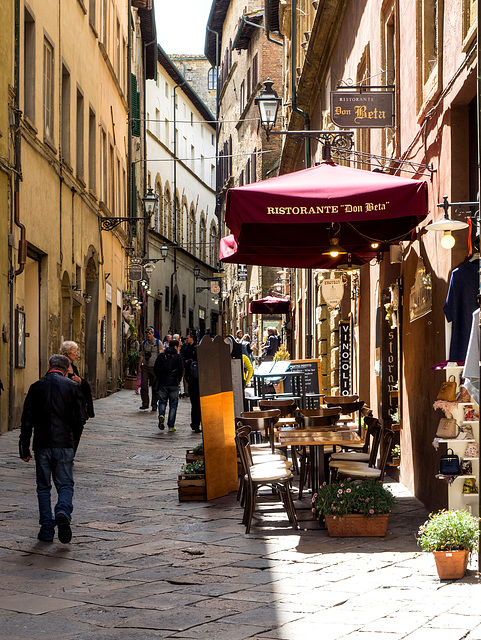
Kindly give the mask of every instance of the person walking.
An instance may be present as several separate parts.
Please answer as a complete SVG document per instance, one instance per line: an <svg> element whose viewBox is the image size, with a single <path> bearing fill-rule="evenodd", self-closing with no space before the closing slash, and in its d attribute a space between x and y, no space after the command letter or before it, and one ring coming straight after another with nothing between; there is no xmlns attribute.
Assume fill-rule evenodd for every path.
<svg viewBox="0 0 481 640"><path fill-rule="evenodd" d="M155 339L153 327L148 327L146 331L146 338L142 341L140 365L141 377L141 385L140 387L142 403L139 410L147 410L149 407L149 385L152 385L152 412L157 411L158 395L156 385L156 380L154 370L154 364L158 356L163 350L162 344L159 339Z"/></svg>
<svg viewBox="0 0 481 640"><path fill-rule="evenodd" d="M192 334L188 334L186 338L183 353L184 368L187 381L191 406L191 429L196 433L200 433L201 421L200 395L199 384L198 365L197 358L197 351L195 339Z"/></svg>
<svg viewBox="0 0 481 640"><path fill-rule="evenodd" d="M90 385L85 379L81 377L75 362L79 355L77 342L72 341L64 341L61 345L59 354L67 356L70 362L70 365L68 373L68 377L76 382L80 385L81 392L85 400L87 413L88 417L91 418L95 417L94 407Z"/></svg>
<svg viewBox="0 0 481 640"><path fill-rule="evenodd" d="M53 541L56 524L58 528L58 536L61 543L69 543L72 536L70 524L73 507L73 496L74 490L73 467L74 452L84 425L88 418L79 384L67 377L70 361L65 355L55 354L49 360L49 368L46 375L30 386L23 408L19 441L19 452L21 459L28 463L31 459L30 442L33 433L33 449L36 467L36 481L40 528L37 539L47 542ZM58 496L53 515L51 504L51 479L55 484Z"/></svg>
<svg viewBox="0 0 481 640"><path fill-rule="evenodd" d="M158 423L159 429L163 430L165 427L165 415L168 401L169 405L169 411L167 425L170 432L175 432L175 422L179 396L179 387L183 372L183 363L182 358L179 353L180 345L178 340L171 340L169 345L163 352L158 355L154 365L154 372L157 380L158 396L158 410L159 414Z"/></svg>
<svg viewBox="0 0 481 640"><path fill-rule="evenodd" d="M263 345L263 356L267 359L272 360L279 347L279 339L276 333L276 329L270 326L267 330L268 335L266 341Z"/></svg>

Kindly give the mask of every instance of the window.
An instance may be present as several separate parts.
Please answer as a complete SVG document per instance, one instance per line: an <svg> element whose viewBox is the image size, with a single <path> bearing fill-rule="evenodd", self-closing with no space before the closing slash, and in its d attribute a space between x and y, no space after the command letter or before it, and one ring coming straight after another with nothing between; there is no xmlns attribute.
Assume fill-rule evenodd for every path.
<svg viewBox="0 0 481 640"><path fill-rule="evenodd" d="M417 0L417 54L416 58L417 70L417 106L419 111L428 107L437 95L441 87L442 24L442 0Z"/></svg>
<svg viewBox="0 0 481 640"><path fill-rule="evenodd" d="M43 101L44 123L44 134L45 138L53 142L54 112L54 89L53 85L54 77L54 51L52 46L48 40L44 38L44 55L43 88Z"/></svg>
<svg viewBox="0 0 481 640"><path fill-rule="evenodd" d="M157 200L155 222L155 230L159 233L163 233L162 216L162 191L160 183L156 181L155 192Z"/></svg>
<svg viewBox="0 0 481 640"><path fill-rule="evenodd" d="M159 141L160 139L161 131L161 127L160 110L156 108L155 111L155 126L156 136Z"/></svg>
<svg viewBox="0 0 481 640"><path fill-rule="evenodd" d="M172 210L170 194L169 189L165 189L164 196L164 219L163 223L164 227L164 235L170 239L172 235L171 216L171 208Z"/></svg>
<svg viewBox="0 0 481 640"><path fill-rule="evenodd" d="M195 253L195 212L192 208L189 215L187 233L187 248L190 253L193 254Z"/></svg>
<svg viewBox="0 0 481 640"><path fill-rule="evenodd" d="M205 169L205 160L204 155L201 155L200 160L200 169L199 176L202 181L204 181Z"/></svg>
<svg viewBox="0 0 481 640"><path fill-rule="evenodd" d="M164 141L167 146L171 145L170 144L170 131L169 122L167 118L165 118L164 123L164 133L165 137Z"/></svg>
<svg viewBox="0 0 481 640"><path fill-rule="evenodd" d="M108 0L101 0L101 42L107 50L108 26Z"/></svg>
<svg viewBox="0 0 481 640"><path fill-rule="evenodd" d="M217 76L215 68L213 68L213 67L209 69L208 74L208 83L207 81L209 91L216 91L217 87Z"/></svg>
<svg viewBox="0 0 481 640"><path fill-rule="evenodd" d="M383 75L383 84L395 86L397 74L397 65L396 42L397 37L395 0L390 0L384 4L381 16L381 52L382 68L386 70ZM395 130L391 128L386 128L382 130L382 155L387 156L394 156L395 152L394 146L395 140ZM401 123L398 123L398 130Z"/></svg>
<svg viewBox="0 0 481 640"><path fill-rule="evenodd" d="M190 123L192 127L194 124L194 117L193 112L190 112Z"/></svg>
<svg viewBox="0 0 481 640"><path fill-rule="evenodd" d="M466 51L469 47L476 33L477 4L477 0L463 0L462 16L463 20L462 32L463 38L463 50Z"/></svg>
<svg viewBox="0 0 481 640"><path fill-rule="evenodd" d="M245 108L246 92L245 83L244 79L241 83L240 88L240 113L242 114Z"/></svg>
<svg viewBox="0 0 481 640"><path fill-rule="evenodd" d="M76 167L77 175L80 179L84 177L84 98L80 90L77 90L77 103L76 126Z"/></svg>
<svg viewBox="0 0 481 640"><path fill-rule="evenodd" d="M117 210L116 215L120 216L122 215L121 210L121 187L120 182L121 172L120 159L121 158L117 157L117 166L116 175L117 185L116 194L116 204Z"/></svg>
<svg viewBox="0 0 481 640"><path fill-rule="evenodd" d="M24 92L24 114L33 124L35 120L35 63L36 59L35 52L35 21L25 7L24 22L24 82L23 86Z"/></svg>
<svg viewBox="0 0 481 640"><path fill-rule="evenodd" d="M213 189L215 189L216 185L216 172L215 165L213 164L211 164L211 172L210 187Z"/></svg>
<svg viewBox="0 0 481 640"><path fill-rule="evenodd" d="M89 0L89 22L95 29L96 21L96 0Z"/></svg>
<svg viewBox="0 0 481 640"><path fill-rule="evenodd" d="M89 108L89 146L88 150L89 166L89 188L94 194L96 191L96 118L95 114L91 108Z"/></svg>
<svg viewBox="0 0 481 640"><path fill-rule="evenodd" d="M251 85L251 68L249 67L247 71L246 88L247 88L246 95L246 100L248 101L251 95L252 90Z"/></svg>
<svg viewBox="0 0 481 640"><path fill-rule="evenodd" d="M256 53L253 58L252 61L252 92L256 92L256 90L258 83L258 54Z"/></svg>
<svg viewBox="0 0 481 640"><path fill-rule="evenodd" d="M215 224L212 224L210 234L209 257L209 261L211 265L216 264L217 261L216 256L219 254L216 250L217 236Z"/></svg>
<svg viewBox="0 0 481 640"><path fill-rule="evenodd" d="M170 93L169 90L169 86L168 82L165 82L165 97L168 98L169 98Z"/></svg>
<svg viewBox="0 0 481 640"><path fill-rule="evenodd" d="M200 259L204 262L206 261L206 223L205 218L203 213L200 221L199 236L200 248L199 255Z"/></svg>
<svg viewBox="0 0 481 640"><path fill-rule="evenodd" d="M61 156L63 161L70 164L70 93L71 89L70 74L64 65L62 65L62 105L61 128Z"/></svg>
<svg viewBox="0 0 481 640"><path fill-rule="evenodd" d="M195 149L194 145L191 145L190 150L191 169L194 171L195 169Z"/></svg>
<svg viewBox="0 0 481 640"><path fill-rule="evenodd" d="M121 44L120 23L117 18L116 27L116 71L117 79L121 82Z"/></svg>
<svg viewBox="0 0 481 640"><path fill-rule="evenodd" d="M107 138L105 130L102 127L101 136L100 161L101 169L101 184L100 195L101 199L106 206L107 204L107 175L108 177L107 168Z"/></svg>
<svg viewBox="0 0 481 640"><path fill-rule="evenodd" d="M114 213L115 209L115 175L114 154L114 150L112 145L110 143L109 148L109 152L110 186L110 198L109 207L111 212Z"/></svg>

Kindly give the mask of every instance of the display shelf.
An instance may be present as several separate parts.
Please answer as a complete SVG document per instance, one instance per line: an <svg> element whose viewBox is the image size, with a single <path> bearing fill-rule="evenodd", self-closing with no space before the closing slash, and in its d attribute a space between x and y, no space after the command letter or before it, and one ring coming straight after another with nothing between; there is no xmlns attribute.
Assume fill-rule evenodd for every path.
<svg viewBox="0 0 481 640"><path fill-rule="evenodd" d="M474 515L478 516L478 506L477 502L478 494L463 494L462 490L465 479L474 479L479 487L479 458L465 458L464 453L468 444L479 443L479 420L465 420L465 415L473 416L473 414L469 415L466 407L471 408L478 407L472 400L460 402L453 404L452 416L460 426L464 425L472 427L474 438L464 439L439 439L438 442L447 446L440 448L440 454L445 453L445 449L450 448L458 456L461 464L465 460L470 460L472 465L472 470L470 474L454 476L448 484L448 501L447 508L451 510L466 509L469 504L469 509ZM464 367L459 365L447 366L444 370L445 379L448 380L451 375L455 376L457 387L456 392L459 393L462 373Z"/></svg>

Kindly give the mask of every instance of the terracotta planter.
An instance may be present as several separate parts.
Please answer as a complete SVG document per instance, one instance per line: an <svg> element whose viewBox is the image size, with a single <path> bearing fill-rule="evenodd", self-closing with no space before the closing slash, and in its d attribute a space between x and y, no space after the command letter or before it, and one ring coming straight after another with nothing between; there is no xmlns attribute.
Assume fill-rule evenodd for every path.
<svg viewBox="0 0 481 640"><path fill-rule="evenodd" d="M466 571L469 557L469 550L458 550L456 551L434 551L433 554L435 559L438 575L440 579L459 579L463 577Z"/></svg>
<svg viewBox="0 0 481 640"><path fill-rule="evenodd" d="M330 536L335 537L358 537L377 536L381 537L386 535L389 514L384 514L373 516L366 518L360 514L351 514L343 517L331 516L325 516L327 528Z"/></svg>

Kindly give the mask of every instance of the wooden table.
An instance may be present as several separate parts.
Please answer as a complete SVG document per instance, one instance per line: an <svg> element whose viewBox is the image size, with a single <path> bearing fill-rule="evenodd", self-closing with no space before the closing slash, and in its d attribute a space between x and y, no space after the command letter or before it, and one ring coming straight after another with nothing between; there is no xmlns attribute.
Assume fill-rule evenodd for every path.
<svg viewBox="0 0 481 640"><path fill-rule="evenodd" d="M356 432L348 430L323 431L319 431L315 429L308 429L280 428L277 433L280 444L287 446L309 446L310 456L310 471L312 494L316 493L318 489L325 481L326 476L324 464L324 448L326 445L333 446L346 446L362 444L362 440Z"/></svg>

